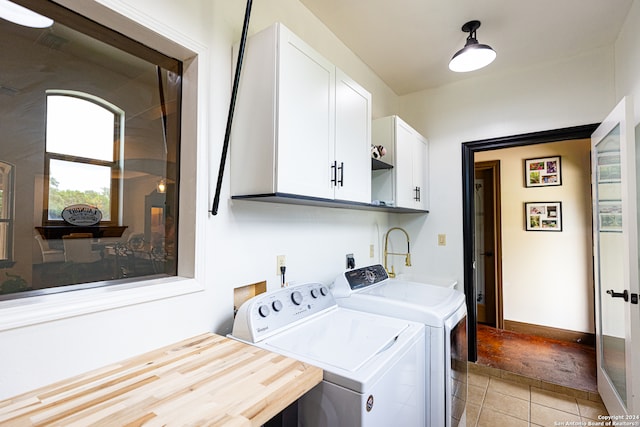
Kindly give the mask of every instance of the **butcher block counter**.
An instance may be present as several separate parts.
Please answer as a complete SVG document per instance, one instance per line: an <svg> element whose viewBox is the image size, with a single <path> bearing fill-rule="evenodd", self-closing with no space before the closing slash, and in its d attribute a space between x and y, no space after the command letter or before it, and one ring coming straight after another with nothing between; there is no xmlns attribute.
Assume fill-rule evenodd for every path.
<svg viewBox="0 0 640 427"><path fill-rule="evenodd" d="M208 333L51 385L0 402L0 426L83 426L94 425L117 426L260 426L282 411L322 380L322 372L320 368L218 335Z"/></svg>

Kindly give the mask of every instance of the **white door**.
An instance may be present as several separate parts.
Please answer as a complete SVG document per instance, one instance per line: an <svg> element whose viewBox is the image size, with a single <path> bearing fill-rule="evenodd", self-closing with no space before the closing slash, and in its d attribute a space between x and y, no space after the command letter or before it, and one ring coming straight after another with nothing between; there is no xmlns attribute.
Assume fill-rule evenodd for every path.
<svg viewBox="0 0 640 427"><path fill-rule="evenodd" d="M637 207L638 197L636 181L636 154L632 123L632 103L625 97L592 135L592 174L595 290L597 372L598 390L610 415L632 416L640 414L640 340L638 336L640 329L640 307L638 303L638 243L637 234L638 224Z"/></svg>

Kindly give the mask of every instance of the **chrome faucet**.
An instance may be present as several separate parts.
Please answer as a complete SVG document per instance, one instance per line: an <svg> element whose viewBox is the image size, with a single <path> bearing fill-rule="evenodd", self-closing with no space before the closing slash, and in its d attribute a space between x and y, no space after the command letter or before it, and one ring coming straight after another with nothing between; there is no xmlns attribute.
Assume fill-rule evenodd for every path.
<svg viewBox="0 0 640 427"><path fill-rule="evenodd" d="M393 278L396 276L393 265L391 267L391 271L387 267L387 255L400 255L405 256L405 266L411 266L411 260L410 247L409 236L407 232L403 229L399 227L393 227L387 231L385 236L384 255L384 267L390 277ZM405 234L407 242L407 253L402 253L388 252L388 240L390 232L394 230L398 230L401 231Z"/></svg>

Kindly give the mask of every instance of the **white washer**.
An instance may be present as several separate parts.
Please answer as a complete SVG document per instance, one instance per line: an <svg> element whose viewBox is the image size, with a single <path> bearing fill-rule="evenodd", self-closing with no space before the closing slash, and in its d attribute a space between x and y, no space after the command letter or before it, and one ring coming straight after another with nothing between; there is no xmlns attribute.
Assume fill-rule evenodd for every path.
<svg viewBox="0 0 640 427"><path fill-rule="evenodd" d="M425 325L426 364L426 399L427 425L435 427L464 425L467 390L467 368L466 307L464 294L450 287L435 286L389 278L382 264L347 271L339 276L330 288L339 306L419 322Z"/></svg>
<svg viewBox="0 0 640 427"><path fill-rule="evenodd" d="M232 333L229 337L318 366L323 369L323 381L302 397L298 403L298 420L300 426L351 427L426 426L424 405L425 385L422 379L425 375L424 326L420 323L338 307L330 291L322 284L312 283L283 288L258 295L241 305L235 319Z"/></svg>

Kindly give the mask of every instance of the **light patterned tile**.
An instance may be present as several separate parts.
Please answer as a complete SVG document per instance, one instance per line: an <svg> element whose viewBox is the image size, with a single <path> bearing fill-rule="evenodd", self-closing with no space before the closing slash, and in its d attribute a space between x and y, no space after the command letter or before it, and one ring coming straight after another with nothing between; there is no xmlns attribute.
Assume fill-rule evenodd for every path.
<svg viewBox="0 0 640 427"><path fill-rule="evenodd" d="M493 391L489 389L486 394L483 406L483 409L487 408L499 412L527 421L529 420L529 399L525 400Z"/></svg>
<svg viewBox="0 0 640 427"><path fill-rule="evenodd" d="M473 363L469 363L469 367L468 372L482 375L489 376L501 377L502 373L502 370L495 368L483 365Z"/></svg>
<svg viewBox="0 0 640 427"><path fill-rule="evenodd" d="M588 400L595 402L602 403L602 400L600 395L596 392L589 392L588 396Z"/></svg>
<svg viewBox="0 0 640 427"><path fill-rule="evenodd" d="M548 426L571 425L580 425L581 421L581 417L577 414L573 414L555 409L532 402L531 405L531 424L534 425Z"/></svg>
<svg viewBox="0 0 640 427"><path fill-rule="evenodd" d="M576 398L558 393L533 387L531 389L531 402L551 408L579 416L579 412Z"/></svg>
<svg viewBox="0 0 640 427"><path fill-rule="evenodd" d="M486 389L488 385L489 381L489 376L481 374L475 373L469 373L468 376L468 384L470 385L474 385Z"/></svg>
<svg viewBox="0 0 640 427"><path fill-rule="evenodd" d="M529 401L530 399L530 386L524 384L497 378L491 378L489 383L488 390L493 391L500 393Z"/></svg>
<svg viewBox="0 0 640 427"><path fill-rule="evenodd" d="M606 409L602 403L583 399L577 399L578 406L581 417L592 420L598 420L598 416L603 415L609 415Z"/></svg>
<svg viewBox="0 0 640 427"><path fill-rule="evenodd" d="M481 406L479 405L474 404L470 403L467 403L466 411L467 427L475 427L478 421L479 416L481 408Z"/></svg>
<svg viewBox="0 0 640 427"><path fill-rule="evenodd" d="M503 413L486 408L482 408L478 420L477 427L496 427L500 426L519 427L527 427L530 425L527 421L512 417Z"/></svg>
<svg viewBox="0 0 640 427"><path fill-rule="evenodd" d="M589 399L589 392L587 391L580 390L542 381L540 387L540 388L573 397L578 398Z"/></svg>
<svg viewBox="0 0 640 427"><path fill-rule="evenodd" d="M502 379L530 386L536 387L540 387L541 384L541 380L532 378L517 374L511 372L503 371L501 377Z"/></svg>
<svg viewBox="0 0 640 427"><path fill-rule="evenodd" d="M468 386L468 393L467 402L473 404L478 405L482 405L485 396L486 388L472 384Z"/></svg>

